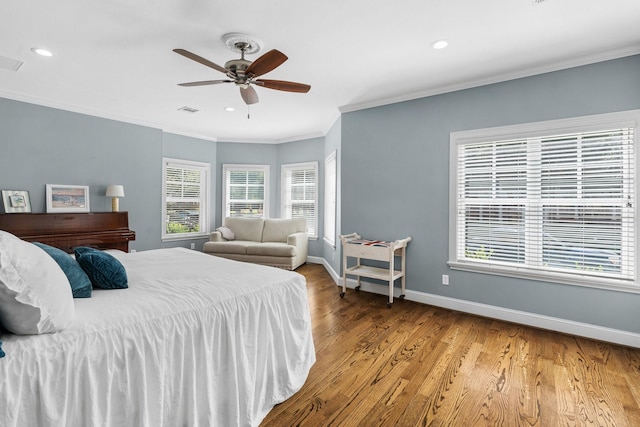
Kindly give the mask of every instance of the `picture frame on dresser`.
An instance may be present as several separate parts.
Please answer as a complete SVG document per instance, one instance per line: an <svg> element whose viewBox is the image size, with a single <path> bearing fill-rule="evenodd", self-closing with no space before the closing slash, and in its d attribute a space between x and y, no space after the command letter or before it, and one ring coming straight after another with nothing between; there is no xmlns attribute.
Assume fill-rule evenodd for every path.
<svg viewBox="0 0 640 427"><path fill-rule="evenodd" d="M20 190L2 190L3 213L31 213L31 206L30 199L28 191Z"/></svg>
<svg viewBox="0 0 640 427"><path fill-rule="evenodd" d="M90 212L89 186L73 185L66 185L46 184L46 213Z"/></svg>

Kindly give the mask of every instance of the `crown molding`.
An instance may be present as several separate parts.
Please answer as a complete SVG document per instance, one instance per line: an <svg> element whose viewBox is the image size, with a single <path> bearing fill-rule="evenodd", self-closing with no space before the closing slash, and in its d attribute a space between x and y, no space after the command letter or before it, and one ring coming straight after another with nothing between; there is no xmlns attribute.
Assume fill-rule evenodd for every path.
<svg viewBox="0 0 640 427"><path fill-rule="evenodd" d="M71 104L63 103L44 98L39 98L17 93L5 91L0 89L0 97L16 101L62 110L116 121L144 126L162 130L162 126L160 123L148 121L108 112L75 105Z"/></svg>
<svg viewBox="0 0 640 427"><path fill-rule="evenodd" d="M161 132L166 133L177 135L204 140L213 142L217 142L219 138L213 137L205 136L188 132L168 128L164 128Z"/></svg>
<svg viewBox="0 0 640 427"><path fill-rule="evenodd" d="M431 88L409 94L340 106L338 111L345 113L418 99L431 96L503 82L577 67L635 55L640 54L640 47L636 46L624 48L603 52L575 57L567 60L554 62L515 71L511 71L499 74L486 78L465 81L453 84Z"/></svg>

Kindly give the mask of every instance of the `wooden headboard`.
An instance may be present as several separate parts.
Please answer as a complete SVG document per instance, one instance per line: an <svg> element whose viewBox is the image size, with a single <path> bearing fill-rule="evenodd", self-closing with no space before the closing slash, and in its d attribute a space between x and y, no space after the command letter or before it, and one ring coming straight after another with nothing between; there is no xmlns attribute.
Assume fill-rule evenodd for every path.
<svg viewBox="0 0 640 427"><path fill-rule="evenodd" d="M98 213L57 213L53 214L39 213L22 213L0 214L0 229L9 232L26 241L36 241L57 247L71 254L76 246L88 246L100 249L117 249L128 252L129 241L135 240L135 232L129 229L128 212L102 212Z"/></svg>

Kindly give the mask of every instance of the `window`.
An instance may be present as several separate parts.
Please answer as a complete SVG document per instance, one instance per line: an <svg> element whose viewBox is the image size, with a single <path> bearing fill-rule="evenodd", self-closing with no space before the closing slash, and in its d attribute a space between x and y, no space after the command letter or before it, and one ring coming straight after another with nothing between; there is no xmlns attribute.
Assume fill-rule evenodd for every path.
<svg viewBox="0 0 640 427"><path fill-rule="evenodd" d="M224 199L225 217L251 217L268 218L268 165L223 165Z"/></svg>
<svg viewBox="0 0 640 427"><path fill-rule="evenodd" d="M296 164L282 165L281 170L281 180L282 178L281 190L282 194L281 199L281 212L283 218L304 218L307 223L307 231L310 238L317 238L317 174L318 162Z"/></svg>
<svg viewBox="0 0 640 427"><path fill-rule="evenodd" d="M635 152L636 116L620 113L580 119L566 120L477 131L451 133L452 176L451 180L452 214L451 223L450 265L454 268L577 284L635 288L636 267L635 252Z"/></svg>
<svg viewBox="0 0 640 427"><path fill-rule="evenodd" d="M163 223L162 240L181 239L188 239L198 236L208 235L208 188L210 169L210 165L206 163L195 162L173 159L163 158Z"/></svg>
<svg viewBox="0 0 640 427"><path fill-rule="evenodd" d="M336 247L336 224L337 178L337 172L336 151L334 150L325 160L325 187L324 192L325 196L324 213L324 240L332 246Z"/></svg>

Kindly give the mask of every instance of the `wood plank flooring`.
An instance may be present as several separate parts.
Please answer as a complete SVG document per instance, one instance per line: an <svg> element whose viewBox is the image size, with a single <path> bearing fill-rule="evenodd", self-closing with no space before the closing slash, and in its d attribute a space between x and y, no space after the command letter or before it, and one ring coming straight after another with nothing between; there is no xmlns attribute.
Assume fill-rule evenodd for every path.
<svg viewBox="0 0 640 427"><path fill-rule="evenodd" d="M344 299L339 298L339 290L322 265L307 264L296 270L307 278L314 339L317 359L304 386L295 396L273 408L260 427L304 426L640 426L640 350L532 328L397 299L391 309L386 308L386 296L348 290Z"/></svg>

